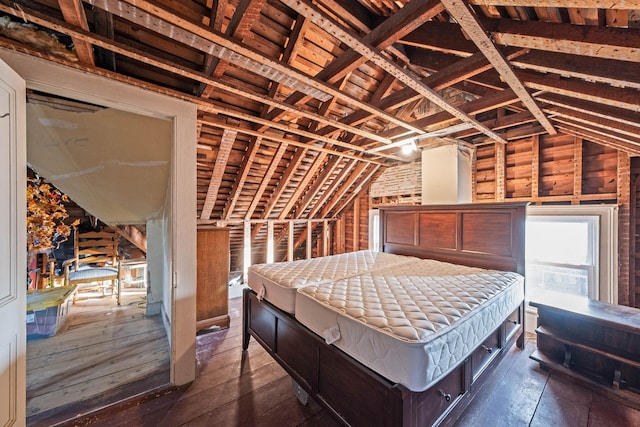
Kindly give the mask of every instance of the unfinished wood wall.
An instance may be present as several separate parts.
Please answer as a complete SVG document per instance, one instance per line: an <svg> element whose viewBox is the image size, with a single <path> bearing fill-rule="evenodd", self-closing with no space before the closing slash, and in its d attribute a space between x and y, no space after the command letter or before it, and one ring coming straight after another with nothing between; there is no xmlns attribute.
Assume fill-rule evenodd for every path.
<svg viewBox="0 0 640 427"><path fill-rule="evenodd" d="M536 136L502 145L495 144L478 147L474 161L473 192L473 202L515 201L530 201L536 204L564 204L617 203L619 207L619 254L618 291L620 304L637 306L640 299L635 278L640 275L635 266L636 247L639 243L635 237L640 230L640 224L636 218L635 207L640 197L640 189L636 186L632 193L630 159L627 154L605 146L571 136L560 134L555 136ZM640 163L634 160L634 175L640 177Z"/></svg>
<svg viewBox="0 0 640 427"><path fill-rule="evenodd" d="M360 250L365 250L369 248L369 221L370 199L369 191L364 191L359 195L343 213L334 230L334 253L339 253L350 252Z"/></svg>

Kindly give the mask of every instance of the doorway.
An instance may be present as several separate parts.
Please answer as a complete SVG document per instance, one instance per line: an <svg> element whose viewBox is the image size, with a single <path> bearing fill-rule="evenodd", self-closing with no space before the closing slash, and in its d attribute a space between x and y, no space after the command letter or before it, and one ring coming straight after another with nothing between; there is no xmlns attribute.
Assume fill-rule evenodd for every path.
<svg viewBox="0 0 640 427"><path fill-rule="evenodd" d="M185 384L195 378L195 253L195 225L196 197L195 164L196 106L192 104L113 80L16 52L0 49L0 57L26 81L27 88L148 116L163 118L171 121L171 162L169 184L162 214L158 220L151 226L154 236L151 240L159 243L157 253L153 255L157 260L156 283L160 284L162 299L160 304L161 318L169 339L170 353L170 382L176 385ZM18 392L25 381L24 372L19 372L15 382L17 399L23 399ZM26 270L26 264L16 267ZM24 407L24 401L17 405ZM27 292L22 287L19 292Z"/></svg>

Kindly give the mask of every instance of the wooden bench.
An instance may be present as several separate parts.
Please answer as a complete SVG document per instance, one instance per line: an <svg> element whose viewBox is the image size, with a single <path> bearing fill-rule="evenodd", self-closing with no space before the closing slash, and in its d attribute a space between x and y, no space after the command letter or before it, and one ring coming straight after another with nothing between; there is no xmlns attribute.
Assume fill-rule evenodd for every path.
<svg viewBox="0 0 640 427"><path fill-rule="evenodd" d="M537 338L537 350L530 357L540 363L541 367L559 371L581 380L590 387L640 409L640 309L600 302L586 298L554 293L548 293L529 304L538 309Z"/></svg>

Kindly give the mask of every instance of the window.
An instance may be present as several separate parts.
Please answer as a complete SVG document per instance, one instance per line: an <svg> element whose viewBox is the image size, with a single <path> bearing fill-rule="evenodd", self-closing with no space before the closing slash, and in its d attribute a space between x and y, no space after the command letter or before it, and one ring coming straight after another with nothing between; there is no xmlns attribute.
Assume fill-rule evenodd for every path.
<svg viewBox="0 0 640 427"><path fill-rule="evenodd" d="M537 292L550 290L584 296L594 299L612 303L617 303L617 207L610 205L572 205L570 206L529 206L527 213L526 283L527 291L527 299L534 299Z"/></svg>
<svg viewBox="0 0 640 427"><path fill-rule="evenodd" d="M380 217L378 209L373 209L369 211L369 250L375 251L379 251L381 248L380 236L381 232L380 227Z"/></svg>
<svg viewBox="0 0 640 427"><path fill-rule="evenodd" d="M546 216L540 215L529 217L527 222L526 249L526 258L527 292L529 297L545 290L549 290L589 297L595 299L599 297L598 277L599 255L598 245L599 231L599 216Z"/></svg>

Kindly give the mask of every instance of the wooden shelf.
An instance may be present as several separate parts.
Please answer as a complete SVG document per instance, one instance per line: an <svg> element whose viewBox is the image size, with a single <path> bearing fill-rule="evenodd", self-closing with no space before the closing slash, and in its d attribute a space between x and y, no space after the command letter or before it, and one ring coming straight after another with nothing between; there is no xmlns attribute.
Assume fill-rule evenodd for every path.
<svg viewBox="0 0 640 427"><path fill-rule="evenodd" d="M538 350L530 356L543 366L582 380L587 384L611 396L616 396L627 404L640 408L640 310L596 301L581 297L551 293L530 304L538 309L538 326L536 330Z"/></svg>
<svg viewBox="0 0 640 427"><path fill-rule="evenodd" d="M640 410L640 403L637 393L623 389L611 387L603 387L603 384L600 382L566 367L550 358L536 349L529 357L539 363L542 368L559 372L574 379L579 383L594 391L604 394L608 397Z"/></svg>

